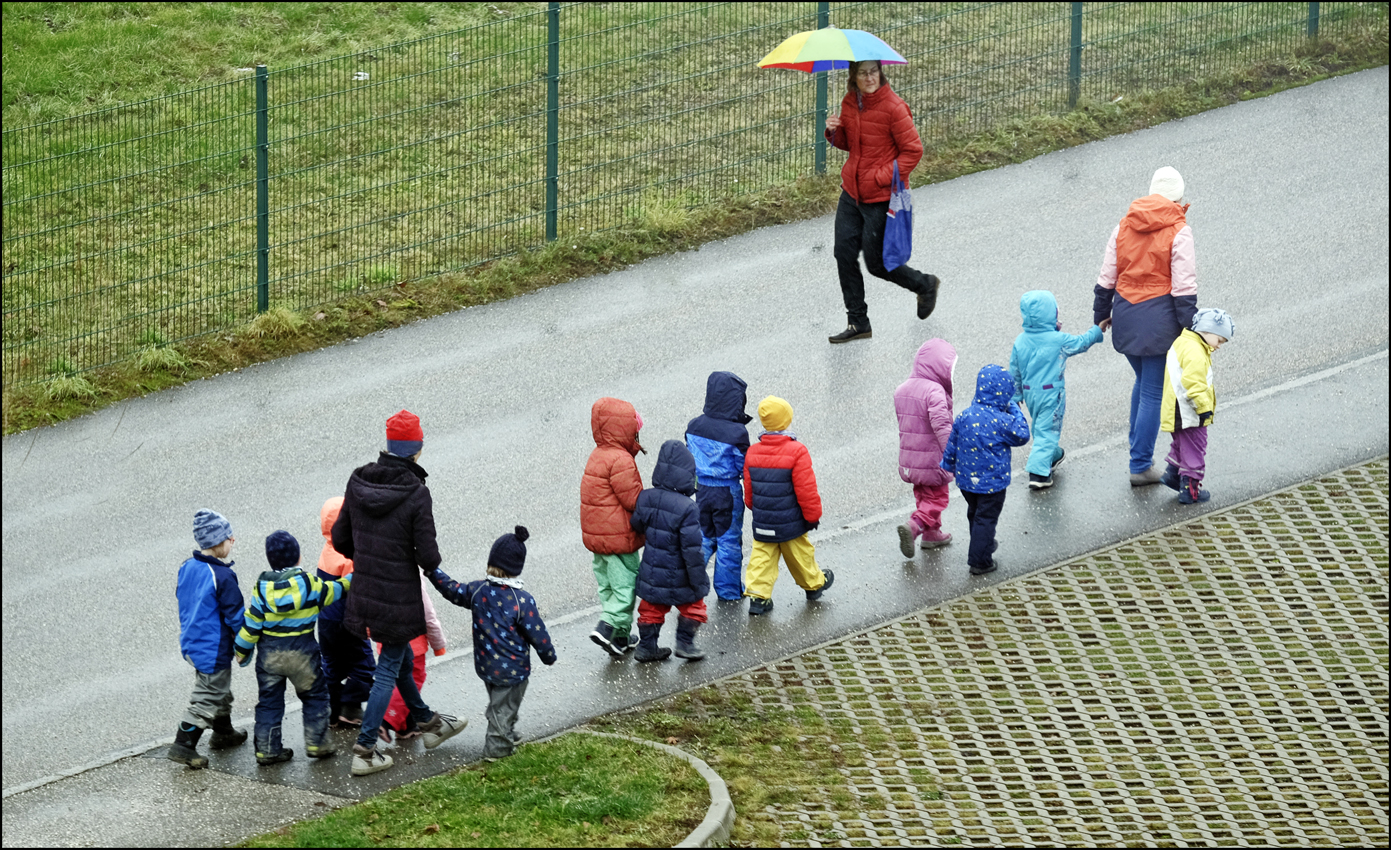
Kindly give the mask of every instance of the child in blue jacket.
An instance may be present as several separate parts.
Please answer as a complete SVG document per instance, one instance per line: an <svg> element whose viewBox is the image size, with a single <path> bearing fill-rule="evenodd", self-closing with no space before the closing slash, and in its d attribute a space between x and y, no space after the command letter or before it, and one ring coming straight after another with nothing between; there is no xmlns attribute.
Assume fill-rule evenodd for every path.
<svg viewBox="0 0 1391 850"><path fill-rule="evenodd" d="M528 530L519 524L512 533L498 537L489 554L486 579L459 584L437 567L426 574L426 578L449 602L473 610L472 627L476 673L485 684L489 702L485 713L488 723L483 755L490 760L511 755L520 739L514 730L519 710L530 676L530 648L535 647L542 662L549 666L556 662L557 655L532 595L526 591L520 575L524 567Z"/></svg>
<svg viewBox="0 0 1391 850"><path fill-rule="evenodd" d="M745 456L750 446L747 424L753 418L745 413L747 384L732 372L716 371L709 374L703 414L689 421L685 434L686 444L695 460L698 486L696 497L702 541L703 564L715 553L714 587L720 600L737 601L743 598L742 550L744 507L742 484Z"/></svg>
<svg viewBox="0 0 1391 850"><path fill-rule="evenodd" d="M671 650L657 644L666 615L673 606L679 610L675 653L678 657L693 661L704 659L704 654L693 643L696 632L708 618L705 598L711 587L706 571L696 505L691 499L696 487L696 463L686 445L677 440L668 440L661 447L652 475L652 486L639 495L630 523L635 532L645 535L645 546L637 580L639 644L635 656L638 662L662 661L671 655Z"/></svg>
<svg viewBox="0 0 1391 850"><path fill-rule="evenodd" d="M1020 303L1024 331L1017 336L1011 354L1009 369L1015 385L1013 402L1023 401L1031 420L1033 445L1027 463L1030 490L1043 490L1053 486L1053 472L1062 462L1066 452L1058 445L1066 404L1064 372L1068 357L1084 352L1104 338L1101 327L1094 325L1084 334L1074 335L1062 333L1057 304L1054 294L1044 289L1023 293Z"/></svg>
<svg viewBox="0 0 1391 850"><path fill-rule="evenodd" d="M1011 448L1024 445L1030 438L1029 426L1017 403L1012 400L1015 393L1014 382L1004 367L991 364L979 371L973 404L956 417L940 467L955 474L958 487L968 505L967 515L971 536L968 563L971 575L982 575L994 571L995 531L1011 478Z"/></svg>
<svg viewBox="0 0 1391 850"><path fill-rule="evenodd" d="M236 632L242 623L243 598L230 556L235 541L230 524L223 516L212 510L200 510L195 514L193 530L198 549L180 566L176 587L180 624L180 646L183 656L195 669L195 684L188 708L179 724L173 745L168 750L168 758L194 769L206 768L209 760L197 753L196 746L204 730L212 726L211 748L220 749L239 745L247 739L247 733L232 727L230 717L233 697L231 687L233 644Z"/></svg>

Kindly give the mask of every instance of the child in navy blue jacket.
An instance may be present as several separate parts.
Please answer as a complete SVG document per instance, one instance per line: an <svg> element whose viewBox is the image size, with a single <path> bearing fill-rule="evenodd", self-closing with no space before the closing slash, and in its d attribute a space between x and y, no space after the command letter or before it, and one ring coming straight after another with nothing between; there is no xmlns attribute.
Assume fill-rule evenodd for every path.
<svg viewBox="0 0 1391 850"><path fill-rule="evenodd" d="M742 556L744 506L742 479L745 457L751 444L746 424L753 418L745 412L747 399L745 382L732 372L718 371L709 374L703 413L689 422L685 433L686 444L695 459L698 484L696 496L702 540L701 551L705 563L715 553L714 588L720 600L737 601L743 597Z"/></svg>
<svg viewBox="0 0 1391 850"><path fill-rule="evenodd" d="M484 749L484 756L491 760L511 755L520 739L514 728L530 674L530 648L534 647L543 663L549 666L556 662L557 656L534 599L524 588L520 575L524 567L528 529L519 525L512 534L505 534L496 539L489 556L486 579L460 585L437 567L426 574L427 579L448 601L471 610L476 674L485 684L490 702L485 713L488 723Z"/></svg>
<svg viewBox="0 0 1391 850"><path fill-rule="evenodd" d="M674 605L679 611L675 655L694 662L705 657L692 643L699 626L707 621L707 610L704 598L710 591L710 582L706 574L696 504L690 499L696 488L697 467L691 451L679 440L668 440L661 447L652 475L653 486L640 492L630 523L635 532L645 535L646 541L637 581L639 644L634 658L640 662L662 661L670 656L672 651L657 644L666 615Z"/></svg>
<svg viewBox="0 0 1391 850"><path fill-rule="evenodd" d="M996 548L995 531L1011 478L1011 448L1026 444L1030 438L1029 426L1018 404L1011 400L1015 392L1014 381L1004 367L988 364L979 371L973 404L957 417L940 464L941 468L955 474L958 487L967 503L967 515L971 535L968 562L971 575L983 575L997 569L992 556Z"/></svg>

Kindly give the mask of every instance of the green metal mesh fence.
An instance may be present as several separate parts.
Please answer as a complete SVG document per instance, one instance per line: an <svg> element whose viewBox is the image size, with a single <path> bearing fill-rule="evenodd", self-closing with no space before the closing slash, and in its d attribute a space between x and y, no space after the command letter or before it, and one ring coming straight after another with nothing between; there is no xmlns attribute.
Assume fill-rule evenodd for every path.
<svg viewBox="0 0 1391 850"><path fill-rule="evenodd" d="M756 61L790 34L828 23L878 33L910 61L887 69L894 88L910 102L925 140L970 136L1021 119L1065 112L1080 99L1108 100L1249 68L1263 61L1287 61L1319 26L1325 34L1387 26L1385 3L682 3L537 5L472 28L292 68L246 69L232 82L32 126L3 129L4 382L12 387L120 361L147 347L235 329L270 305L299 310L458 270L574 235L624 226L663 211L710 205L839 166L844 154L821 143L819 116L840 102L847 76L756 69Z"/></svg>

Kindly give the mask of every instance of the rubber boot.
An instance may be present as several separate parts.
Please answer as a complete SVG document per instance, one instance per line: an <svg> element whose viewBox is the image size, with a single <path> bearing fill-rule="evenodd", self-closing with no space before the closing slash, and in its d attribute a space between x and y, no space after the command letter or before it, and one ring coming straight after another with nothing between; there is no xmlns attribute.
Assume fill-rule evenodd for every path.
<svg viewBox="0 0 1391 850"><path fill-rule="evenodd" d="M210 749L224 749L241 745L247 740L248 735L246 731L235 729L231 723L230 716L221 716L214 719L212 727L212 735L210 739Z"/></svg>
<svg viewBox="0 0 1391 850"><path fill-rule="evenodd" d="M695 635L701 625L698 621L683 616L678 619L675 654L677 657L697 662L705 657L705 653L697 648L693 643Z"/></svg>
<svg viewBox="0 0 1391 850"><path fill-rule="evenodd" d="M663 661L671 656L671 650L658 646L658 640L662 626L661 623L646 624L638 623L640 637L635 656L637 662L648 662Z"/></svg>
<svg viewBox="0 0 1391 850"><path fill-rule="evenodd" d="M209 760L204 756L198 754L196 750L197 743L203 732L202 728L189 724L181 722L177 731L174 742L170 747L167 754L170 760L184 764L191 769L202 769L208 766Z"/></svg>

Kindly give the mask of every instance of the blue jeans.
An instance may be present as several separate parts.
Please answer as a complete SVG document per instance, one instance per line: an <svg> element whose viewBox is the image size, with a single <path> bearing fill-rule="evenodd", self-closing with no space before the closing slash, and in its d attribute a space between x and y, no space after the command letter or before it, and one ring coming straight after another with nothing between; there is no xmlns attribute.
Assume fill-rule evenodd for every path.
<svg viewBox="0 0 1391 850"><path fill-rule="evenodd" d="M319 647L312 634L290 637L262 637L258 643L256 666L259 694L255 712L254 740L257 754L269 756L279 753L282 749L281 730L285 709L285 689L287 680L293 685L302 705L305 741L307 746L319 747L328 744L329 699L326 679L323 674Z"/></svg>
<svg viewBox="0 0 1391 850"><path fill-rule="evenodd" d="M1155 442L1159 431L1165 369L1165 355L1144 357L1126 355L1136 377L1131 396L1129 437L1130 453L1129 471L1133 474L1146 472L1153 464Z"/></svg>
<svg viewBox="0 0 1391 850"><path fill-rule="evenodd" d="M377 661L371 691L366 703L361 729L356 743L367 749L374 748L394 689L399 691L405 704L418 725L426 724L434 715L430 708L424 703L412 676L412 669L414 654L409 643L395 644L384 643Z"/></svg>

